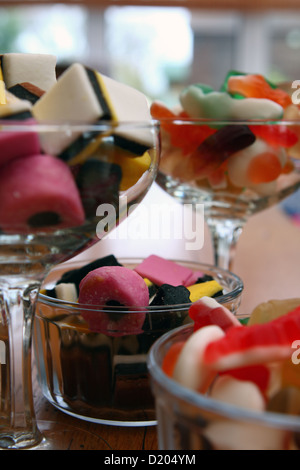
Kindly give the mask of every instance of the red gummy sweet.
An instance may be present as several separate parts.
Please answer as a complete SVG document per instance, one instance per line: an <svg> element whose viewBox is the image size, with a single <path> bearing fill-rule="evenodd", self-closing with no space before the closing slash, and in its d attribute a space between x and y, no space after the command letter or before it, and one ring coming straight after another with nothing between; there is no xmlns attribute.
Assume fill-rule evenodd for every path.
<svg viewBox="0 0 300 470"><path fill-rule="evenodd" d="M189 123L190 117L183 111L178 114L176 114L163 104L156 101L151 104L151 114L153 118L159 120L161 128L167 132L170 136L170 141L172 146L180 148L185 156L195 151L198 147L206 138L215 133L215 129L210 128L208 125L202 124L200 120L199 123L194 125ZM185 119L187 122L183 123Z"/></svg>
<svg viewBox="0 0 300 470"><path fill-rule="evenodd" d="M296 133L289 126L283 125L269 125L265 124L263 125L256 125L248 126L251 130L256 136L261 138L271 145L276 147L281 146L287 148L293 147L298 141L298 137Z"/></svg>
<svg viewBox="0 0 300 470"><path fill-rule="evenodd" d="M252 365L244 367L227 370L219 373L220 375L227 374L239 380L250 381L255 383L259 388L264 395L268 388L271 374L270 370L267 366L262 364Z"/></svg>
<svg viewBox="0 0 300 470"><path fill-rule="evenodd" d="M248 98L260 98L269 99L279 104L284 108L288 106L292 103L291 98L289 94L283 90L278 88L272 88L262 75L256 74L250 74L246 75L237 75L229 77L227 85L227 91L230 93L237 93L242 95Z"/></svg>
<svg viewBox="0 0 300 470"><path fill-rule="evenodd" d="M203 355L203 362L216 370L223 370L252 365L262 364L273 361L280 360L290 357L292 353L291 344L296 340L300 338L300 307L297 308L283 316L277 318L270 322L263 324L257 324L249 326L239 327L233 327L229 329L224 337L207 345Z"/></svg>
<svg viewBox="0 0 300 470"><path fill-rule="evenodd" d="M92 305L91 309L84 309L81 313L83 317L87 322L91 330L108 334L118 336L140 332L145 319L145 308L149 303L149 293L148 288L143 278L133 270L122 266L104 266L89 272L81 281L79 287L79 291L78 303L84 305ZM130 312L125 312L116 308L112 315L106 307L112 305L127 307Z"/></svg>
<svg viewBox="0 0 300 470"><path fill-rule="evenodd" d="M241 324L238 320L232 313L232 312L222 305L218 303L215 299L208 297L203 297L192 304L189 309L189 314L190 318L194 321L194 331L205 326L212 325L217 325L224 331L226 331L233 326L237 327L241 327Z"/></svg>

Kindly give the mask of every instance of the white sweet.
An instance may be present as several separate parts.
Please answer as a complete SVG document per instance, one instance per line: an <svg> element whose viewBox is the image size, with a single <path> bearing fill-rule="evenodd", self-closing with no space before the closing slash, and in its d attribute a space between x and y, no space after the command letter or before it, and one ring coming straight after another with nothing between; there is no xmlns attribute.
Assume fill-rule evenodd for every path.
<svg viewBox="0 0 300 470"><path fill-rule="evenodd" d="M77 290L75 284L71 283L61 283L56 285L55 290L57 297L61 300L74 303L77 302L78 297L77 292Z"/></svg>
<svg viewBox="0 0 300 470"><path fill-rule="evenodd" d="M125 122L137 121L142 122L151 119L149 107L145 96L137 90L109 78L99 73L87 69L79 63L75 63L62 74L55 85L37 101L33 107L33 114L37 121L42 122L96 123L102 120L127 121ZM55 136L43 136L43 147L47 153L58 154L77 138L78 134L69 135L65 134L64 138ZM134 134L126 128L120 136L127 139L144 144L148 147L152 146L152 137L147 129L141 127L140 133L135 127Z"/></svg>
<svg viewBox="0 0 300 470"><path fill-rule="evenodd" d="M175 366L173 374L173 379L187 388L201 392L205 392L215 374L210 368L205 366L202 362L203 353L208 343L223 337L225 334L221 328L216 325L211 325L202 328L193 333L186 342L180 354Z"/></svg>
<svg viewBox="0 0 300 470"><path fill-rule="evenodd" d="M8 53L2 55L2 68L3 78L7 89L19 83L28 82L40 88L45 91L49 90L53 86L56 81L56 56L49 54L40 54Z"/></svg>

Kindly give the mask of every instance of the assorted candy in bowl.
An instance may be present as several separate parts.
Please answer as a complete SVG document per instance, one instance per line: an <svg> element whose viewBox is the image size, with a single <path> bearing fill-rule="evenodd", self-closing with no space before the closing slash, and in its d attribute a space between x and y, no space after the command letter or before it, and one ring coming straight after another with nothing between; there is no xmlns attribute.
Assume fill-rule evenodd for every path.
<svg viewBox="0 0 300 470"><path fill-rule="evenodd" d="M239 277L227 271L211 266L188 262L170 261L153 254L145 259L116 259L113 254L93 261L75 262L54 269L46 281L40 294L36 312L34 342L39 381L44 395L55 406L61 410L82 419L108 424L135 426L156 424L156 419L153 395L151 391L147 366L147 355L151 346L160 336L174 328L192 322L187 313L194 300L205 296L212 302L220 302L236 315L241 299L243 284Z"/></svg>
<svg viewBox="0 0 300 470"><path fill-rule="evenodd" d="M300 298L267 302L258 306L250 317L238 320L223 305L208 307L204 297L191 306L189 314L195 324L177 328L161 337L150 350L148 364L152 380L153 391L156 399L159 445L159 449L194 450L288 450L300 448L300 381L299 356L300 334Z"/></svg>
<svg viewBox="0 0 300 470"><path fill-rule="evenodd" d="M161 131L161 160L156 181L169 194L182 203L203 204L205 218L211 233L215 258L213 263L231 271L237 242L244 226L250 216L277 203L297 190L300 186L300 154L299 150L300 120L299 106L294 103L291 95L262 76L231 71L226 77L219 91L205 84L200 83L189 85L180 92L176 109L171 109L163 103L154 100L151 107L152 116L160 121Z"/></svg>

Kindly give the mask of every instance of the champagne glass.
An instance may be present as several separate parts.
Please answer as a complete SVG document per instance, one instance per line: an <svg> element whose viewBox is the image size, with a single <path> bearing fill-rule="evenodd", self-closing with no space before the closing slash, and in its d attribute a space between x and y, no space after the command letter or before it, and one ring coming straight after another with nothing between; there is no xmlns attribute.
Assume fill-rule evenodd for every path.
<svg viewBox="0 0 300 470"><path fill-rule="evenodd" d="M224 121L209 119L192 119L175 116L160 119L161 129L161 162L156 182L168 193L183 204L190 203L196 209L204 206L204 216L211 234L214 254L214 264L224 269L232 270L237 243L247 220L250 216L279 202L300 188L300 156L299 152L300 120L285 121L255 120L240 120Z"/></svg>
<svg viewBox="0 0 300 470"><path fill-rule="evenodd" d="M79 253L103 237L126 217L129 209L141 201L150 187L156 175L159 155L158 148L158 127L156 121L138 122L100 122L92 125L76 123L37 124L2 120L0 130L0 344L0 449L63 449L69 444L66 425L60 428L57 423L37 422L34 410L32 387L31 354L32 330L37 297L41 284L53 266ZM86 440L92 449L97 437L90 434Z"/></svg>

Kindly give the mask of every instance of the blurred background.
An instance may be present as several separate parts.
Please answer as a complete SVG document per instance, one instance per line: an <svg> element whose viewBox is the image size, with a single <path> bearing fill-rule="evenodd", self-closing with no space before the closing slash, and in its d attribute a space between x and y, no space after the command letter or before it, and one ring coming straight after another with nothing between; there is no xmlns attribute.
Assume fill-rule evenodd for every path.
<svg viewBox="0 0 300 470"><path fill-rule="evenodd" d="M57 56L58 75L74 60L94 68L100 72L138 89L148 96L149 100L160 99L170 106L177 104L179 91L188 84L200 82L210 84L218 89L230 69L251 73L261 73L275 83L300 79L300 0L139 0L68 0L64 2L38 1L0 0L0 52L51 53ZM300 190L282 204L252 217L246 226L239 243L234 270L244 280L245 286L241 311L248 312L261 301L277 298L299 296L299 266ZM204 236L204 248L198 252L185 250L185 239L164 239L146 240L142 237L128 238L128 228L135 227L135 212L106 238L82 256L92 257L113 253L118 257L143 256L154 253L165 257L212 263L212 249L207 227ZM146 212L155 203L162 208L162 214L168 215L171 206L175 214L181 214L181 205L154 184L140 208ZM257 270L257 259L261 269Z"/></svg>
<svg viewBox="0 0 300 470"><path fill-rule="evenodd" d="M228 70L234 69L246 72L262 73L275 82L299 79L300 37L300 7L290 8L298 3L294 0L272 2L261 0L259 9L254 7L257 2L220 0L211 2L192 0L184 2L166 1L160 6L147 6L150 2L141 1L139 6L123 0L110 2L101 0L65 2L10 1L0 2L0 52L42 52L56 54L60 70L73 61L79 61L144 92L150 99L158 98L170 104L176 102L179 89L189 83L204 82L219 88ZM200 7L208 4L213 5L212 9Z"/></svg>

